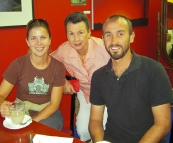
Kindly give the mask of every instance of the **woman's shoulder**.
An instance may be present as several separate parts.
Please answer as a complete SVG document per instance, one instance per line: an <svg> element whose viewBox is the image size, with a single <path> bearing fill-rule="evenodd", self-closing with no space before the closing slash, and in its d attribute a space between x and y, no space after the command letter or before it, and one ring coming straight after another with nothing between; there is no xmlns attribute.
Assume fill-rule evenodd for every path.
<svg viewBox="0 0 173 143"><path fill-rule="evenodd" d="M66 50L72 48L67 40L66 42L64 42L58 46L60 47L56 48L59 50L63 50L63 52L65 48Z"/></svg>
<svg viewBox="0 0 173 143"><path fill-rule="evenodd" d="M25 55L21 56L17 58L12 61L13 65L14 63L17 64L21 64L26 62L26 60L29 60L29 55Z"/></svg>
<svg viewBox="0 0 173 143"><path fill-rule="evenodd" d="M62 67L64 67L63 63L59 61L53 57L51 55L51 64L55 66Z"/></svg>
<svg viewBox="0 0 173 143"><path fill-rule="evenodd" d="M104 46L103 40L100 38L91 36L89 40L89 42L93 43L95 46Z"/></svg>

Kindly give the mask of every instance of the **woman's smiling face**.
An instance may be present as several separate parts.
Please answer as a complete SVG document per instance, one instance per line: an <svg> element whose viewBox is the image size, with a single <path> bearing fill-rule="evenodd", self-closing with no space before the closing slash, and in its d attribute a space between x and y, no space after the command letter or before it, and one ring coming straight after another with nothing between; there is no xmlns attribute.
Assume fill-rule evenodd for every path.
<svg viewBox="0 0 173 143"><path fill-rule="evenodd" d="M48 53L50 44L51 43L51 39L48 32L46 28L42 27L35 27L31 29L30 29L28 37L26 41L28 45L30 48L30 52L35 55L40 56L42 56Z"/></svg>

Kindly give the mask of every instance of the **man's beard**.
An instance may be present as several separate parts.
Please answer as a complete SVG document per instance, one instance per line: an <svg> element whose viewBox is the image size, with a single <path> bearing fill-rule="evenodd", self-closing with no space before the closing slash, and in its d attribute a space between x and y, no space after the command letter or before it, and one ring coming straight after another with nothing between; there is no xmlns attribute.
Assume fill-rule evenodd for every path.
<svg viewBox="0 0 173 143"><path fill-rule="evenodd" d="M129 48L129 46L123 49L123 46L117 44L115 45L111 45L107 48L106 49L109 54L111 57L112 58L115 60L118 60L124 57L124 55L128 52ZM118 52L113 52L112 54L110 50L113 46L114 48L114 46L119 47L123 50L122 51L119 55ZM109 50L108 51L108 49L109 49Z"/></svg>

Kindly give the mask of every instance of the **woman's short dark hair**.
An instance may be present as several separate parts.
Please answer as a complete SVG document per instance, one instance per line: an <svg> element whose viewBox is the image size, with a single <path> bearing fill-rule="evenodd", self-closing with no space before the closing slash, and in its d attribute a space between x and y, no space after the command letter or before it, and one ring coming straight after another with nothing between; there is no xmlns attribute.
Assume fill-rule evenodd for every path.
<svg viewBox="0 0 173 143"><path fill-rule="evenodd" d="M72 13L66 17L65 21L64 22L65 27L67 27L67 25L69 22L75 24L80 22L84 22L86 26L88 32L90 28L90 22L88 18L85 13L81 12L74 12Z"/></svg>

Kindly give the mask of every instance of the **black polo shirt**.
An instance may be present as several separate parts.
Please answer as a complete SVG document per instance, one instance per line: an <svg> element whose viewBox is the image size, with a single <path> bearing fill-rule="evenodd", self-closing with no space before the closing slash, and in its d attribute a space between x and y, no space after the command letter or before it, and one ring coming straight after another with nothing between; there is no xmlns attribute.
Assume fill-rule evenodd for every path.
<svg viewBox="0 0 173 143"><path fill-rule="evenodd" d="M132 51L133 56L130 64L126 71L122 74L120 78L117 77L112 69L112 61L110 60L108 64L94 72L91 83L91 87L90 102L95 105L106 105L108 109L108 118L106 126L105 135L105 139L106 139L112 142L123 143L137 143L142 137L149 128L153 125L154 121L152 112L151 107L167 103L173 102L172 89L168 77L164 68L160 63L149 58L142 56L136 54Z"/></svg>

